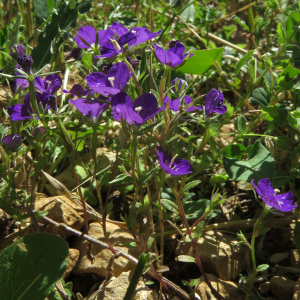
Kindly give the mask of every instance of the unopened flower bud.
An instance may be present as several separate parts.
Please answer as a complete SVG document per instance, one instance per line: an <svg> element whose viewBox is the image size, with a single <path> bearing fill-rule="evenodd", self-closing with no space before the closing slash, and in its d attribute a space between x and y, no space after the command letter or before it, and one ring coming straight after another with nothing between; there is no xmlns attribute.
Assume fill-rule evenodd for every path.
<svg viewBox="0 0 300 300"><path fill-rule="evenodd" d="M22 137L17 134L10 134L6 136L2 139L2 145L3 147L6 152L12 152L16 150L22 143Z"/></svg>
<svg viewBox="0 0 300 300"><path fill-rule="evenodd" d="M31 56L27 56L25 53L23 56L18 56L17 61L17 62L24 71L29 75L30 75L31 71L31 67L33 63L32 57Z"/></svg>
<svg viewBox="0 0 300 300"><path fill-rule="evenodd" d="M42 127L38 127L34 128L31 134L37 141L41 141L42 137L49 131L46 128L41 126Z"/></svg>
<svg viewBox="0 0 300 300"><path fill-rule="evenodd" d="M77 48L73 48L67 55L65 58L65 60L70 60L68 59L74 58L76 60L81 60L82 56L81 53L82 49L78 47Z"/></svg>

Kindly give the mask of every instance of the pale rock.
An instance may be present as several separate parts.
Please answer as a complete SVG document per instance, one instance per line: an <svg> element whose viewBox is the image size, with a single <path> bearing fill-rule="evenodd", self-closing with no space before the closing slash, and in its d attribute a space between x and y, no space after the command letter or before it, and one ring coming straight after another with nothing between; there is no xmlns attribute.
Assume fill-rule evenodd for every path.
<svg viewBox="0 0 300 300"><path fill-rule="evenodd" d="M296 283L294 290L294 294L292 300L300 300L300 279L298 279L298 281Z"/></svg>
<svg viewBox="0 0 300 300"><path fill-rule="evenodd" d="M93 300L122 300L124 297L126 292L129 285L130 280L132 276L132 271L122 272L119 277L112 277L107 284L102 284L100 288L101 289L97 295ZM134 297L131 299L138 300L157 300L157 294L150 289L144 284L143 280L140 279L138 283L136 288ZM92 298L91 296L86 299L91 300Z"/></svg>
<svg viewBox="0 0 300 300"><path fill-rule="evenodd" d="M202 237L197 241L197 246L201 261L205 271L214 275L223 280L230 280L234 279L242 272L245 267L249 266L250 262L250 251L247 246L239 244L237 238L233 235L221 232L213 231L212 230L203 233ZM177 255L183 255L194 256L191 244L192 243L180 242L177 247L175 254Z"/></svg>
<svg viewBox="0 0 300 300"><path fill-rule="evenodd" d="M234 282L228 281L224 281L211 274L206 274L213 287L226 299L235 300L244 300L244 296L238 291L238 287ZM195 293L199 295L201 300L218 300L212 293L209 287L206 283L203 277L204 276L201 276L199 284L197 285L195 289Z"/></svg>
<svg viewBox="0 0 300 300"><path fill-rule="evenodd" d="M18 240L26 235L30 234L35 233L35 231L32 224L27 227L23 229L18 230L6 236L0 240L0 251L4 250L6 248Z"/></svg>
<svg viewBox="0 0 300 300"><path fill-rule="evenodd" d="M75 267L79 259L80 252L76 249L74 249L70 248L69 250L68 261L67 265L66 270L63 275L63 279L65 280L70 274Z"/></svg>
<svg viewBox="0 0 300 300"><path fill-rule="evenodd" d="M293 249L292 251L291 249L290 258L290 262L292 267L296 268L300 268L300 257L298 252L297 249Z"/></svg>
<svg viewBox="0 0 300 300"><path fill-rule="evenodd" d="M273 276L270 281L270 288L273 296L278 300L292 300L296 283L295 281L286 278L281 276Z"/></svg>
<svg viewBox="0 0 300 300"><path fill-rule="evenodd" d="M35 211L47 211L48 213L47 217L59 223L62 223L74 229L79 230L84 226L84 221L83 208L81 207L72 200L64 196L56 196L54 197L37 197L35 207ZM64 238L72 234L67 231L58 227L56 228L52 225L45 222L46 229L42 231L57 234Z"/></svg>
<svg viewBox="0 0 300 300"><path fill-rule="evenodd" d="M275 253L277 254L273 254L270 258L270 263L278 264L279 263L283 261L289 257L289 253Z"/></svg>
<svg viewBox="0 0 300 300"><path fill-rule="evenodd" d="M107 269L108 264L113 254L110 250L103 247L97 244L92 244L92 248L91 253L94 259L93 264L87 254L87 250L88 242L78 237L74 247L80 251L80 257L78 262L74 270L73 269L73 274L83 274L90 273L98 275L102 277L106 277ZM135 242L130 232L126 229L122 228L117 225L107 222L106 227L107 232L110 232L109 240L112 245L117 242L122 243L126 243ZM113 260L112 267L112 272L113 276L117 277L123 272L129 271L135 269L135 264L121 256L119 256ZM91 223L89 227L89 235L93 237L98 240L105 242L102 226L97 223ZM139 257L139 252L135 249L130 249L126 247L122 247L116 246L120 249L124 251L137 258Z"/></svg>
<svg viewBox="0 0 300 300"><path fill-rule="evenodd" d="M116 155L115 153L104 147L102 147L97 149L97 154L98 170L101 170L109 166L111 162L115 159ZM72 168L73 167L69 166L61 173L58 176L54 177L64 185L71 191L77 186L76 181L74 177ZM85 164L90 165L94 165L94 161L91 157L91 153L87 153L82 156L82 160ZM51 195L57 195L57 193L54 187L50 183L45 185L47 189ZM76 159L75 164L81 166L81 164L78 159L77 161Z"/></svg>
<svg viewBox="0 0 300 300"><path fill-rule="evenodd" d="M269 292L270 288L270 281L266 281L268 282L261 283L259 286L259 291L262 293L260 294L265 294Z"/></svg>

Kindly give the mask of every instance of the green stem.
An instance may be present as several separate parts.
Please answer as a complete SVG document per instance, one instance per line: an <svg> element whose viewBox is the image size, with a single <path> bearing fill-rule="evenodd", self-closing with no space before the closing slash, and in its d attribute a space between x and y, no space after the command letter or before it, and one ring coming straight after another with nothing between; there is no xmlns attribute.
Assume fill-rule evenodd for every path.
<svg viewBox="0 0 300 300"><path fill-rule="evenodd" d="M2 0L0 3L0 14L1 28L3 29L5 26L3 16L2 3L1 4Z"/></svg>
<svg viewBox="0 0 300 300"><path fill-rule="evenodd" d="M257 272L257 268L255 254L255 239L258 235L258 232L261 227L261 223L262 221L269 211L268 207L266 206L265 205L263 212L254 225L253 232L251 240L251 254L253 267L253 271L250 284L250 290L251 292L254 282ZM246 298L246 300L248 300L249 297L249 293Z"/></svg>
<svg viewBox="0 0 300 300"><path fill-rule="evenodd" d="M37 116L40 120L41 118L39 112L39 111L36 98L35 92L34 75L30 75L28 76L29 88L29 92L30 102L34 112Z"/></svg>
<svg viewBox="0 0 300 300"><path fill-rule="evenodd" d="M204 135L201 143L197 149L194 155L196 156L199 155L199 154L203 149L207 143L208 140L210 135L209 128L209 122L207 122L205 129Z"/></svg>
<svg viewBox="0 0 300 300"><path fill-rule="evenodd" d="M128 61L125 55L123 57L124 61L128 67L130 71L132 74L132 76L134 80L139 91L139 94L142 95L142 89L138 81L138 79L134 70L130 63Z"/></svg>

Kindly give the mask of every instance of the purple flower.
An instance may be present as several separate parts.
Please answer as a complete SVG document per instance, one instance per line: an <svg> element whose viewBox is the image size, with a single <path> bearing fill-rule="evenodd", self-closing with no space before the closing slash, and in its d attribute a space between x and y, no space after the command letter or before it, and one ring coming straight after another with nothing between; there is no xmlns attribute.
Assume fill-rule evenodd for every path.
<svg viewBox="0 0 300 300"><path fill-rule="evenodd" d="M93 93L93 90L89 89L84 89L81 85L77 84L76 84L70 89L72 90L68 91L64 89L63 90L64 93L71 93L73 98L73 96L77 96L79 98L94 94Z"/></svg>
<svg viewBox="0 0 300 300"><path fill-rule="evenodd" d="M164 103L166 106L168 102L169 104L169 109L173 111L179 111L181 98L178 98L173 100L168 96L166 95L164 99ZM198 110L203 109L203 106L196 107L192 106L191 106L186 109L187 112L190 112ZM187 105L193 102L192 98L189 96L185 95L184 98L185 104Z"/></svg>
<svg viewBox="0 0 300 300"><path fill-rule="evenodd" d="M107 30L99 30L97 34L96 30L91 26L83 26L78 30L77 35L78 36L74 36L74 38L79 48L85 48L83 49L93 48L97 47L99 45L101 46L108 42L112 37L113 37L114 33L109 27ZM98 33L98 37L97 39L97 35ZM96 44L97 41L97 46Z"/></svg>
<svg viewBox="0 0 300 300"><path fill-rule="evenodd" d="M165 50L157 45L154 44L155 51L154 52L158 60L163 64L170 67L175 67L181 65L184 61L187 55L189 59L191 57L195 54L191 53L188 53L184 54L185 48L183 44L177 41L175 42L170 42L168 50Z"/></svg>
<svg viewBox="0 0 300 300"><path fill-rule="evenodd" d="M107 75L100 72L94 72L86 77L87 83L94 91L102 95L110 97L124 90L132 74L129 71L129 69L125 63L115 63L109 71Z"/></svg>
<svg viewBox="0 0 300 300"><path fill-rule="evenodd" d="M87 99L81 98L80 98L76 100L69 100L69 102L75 106L78 110L94 123L96 124L98 121L103 112L109 107L109 104L103 103L96 100Z"/></svg>
<svg viewBox="0 0 300 300"><path fill-rule="evenodd" d="M26 93L26 94L24 98L24 104L19 104L11 106L8 107L8 113L10 116L12 121L22 121L28 119L32 119L33 108L31 107L29 93ZM55 110L56 108L56 96L45 93L41 94L40 92L35 92L37 104L39 106L40 102L45 110L46 110L50 108L50 107Z"/></svg>
<svg viewBox="0 0 300 300"><path fill-rule="evenodd" d="M8 152L12 152L18 148L22 143L22 137L17 134L8 134L10 135L6 135L2 140L2 145L5 151Z"/></svg>
<svg viewBox="0 0 300 300"><path fill-rule="evenodd" d="M172 157L166 152L165 152L161 146L159 146L157 151L158 159L160 165L162 169L164 169L167 173L172 175L175 176L181 176L189 174L193 172L189 170L191 169L191 164L186 160L176 158L176 159L172 160Z"/></svg>
<svg viewBox="0 0 300 300"><path fill-rule="evenodd" d="M223 114L226 113L227 109L226 105L223 105L224 96L223 96L222 92L213 88L210 91L207 95L205 101L205 116L208 117L209 117L215 112L219 114Z"/></svg>
<svg viewBox="0 0 300 300"><path fill-rule="evenodd" d="M18 56L22 56L26 54L25 50L25 46L24 46L20 44L19 44L15 46L13 46L10 50L10 56L17 60Z"/></svg>
<svg viewBox="0 0 300 300"><path fill-rule="evenodd" d="M256 191L261 198L266 204L267 206L272 207L281 211L292 211L295 207L299 206L295 203L293 206L294 196L293 194L290 190L288 193L275 195L277 194L276 193L271 183L269 178L265 178L258 181L258 187L255 185L254 180L250 180L253 185Z"/></svg>
<svg viewBox="0 0 300 300"><path fill-rule="evenodd" d="M36 77L35 80L35 86L41 93L45 93L53 95L55 93L59 90L62 84L62 80L60 76L56 74L50 74L52 75L47 75L44 80L40 77Z"/></svg>
<svg viewBox="0 0 300 300"><path fill-rule="evenodd" d="M148 28L142 27L134 27L129 30L123 26L115 22L111 26L112 31L120 38L116 41L120 47L120 49L114 46L114 42L110 42L106 44L102 47L100 56L95 56L95 58L108 58L113 59L119 54L123 52L123 48L127 43L129 52L133 52L134 48L140 44L154 38L159 35L161 31L151 33Z"/></svg>
<svg viewBox="0 0 300 300"><path fill-rule="evenodd" d="M24 78L25 79L17 78L19 79L10 80L9 83L13 95L15 95L19 89L22 90L28 87L29 85L28 80ZM25 46L24 46L20 44L19 45L13 46L10 50L10 56L17 60L18 60L18 57L21 57L25 55ZM20 67L21 66L17 64L15 67L17 69L22 69L24 72L25 70ZM16 76L22 76L17 70L16 71Z"/></svg>
<svg viewBox="0 0 300 300"><path fill-rule="evenodd" d="M171 91L178 96L179 96L187 89L188 85L186 81L180 78L177 78L172 81L171 82L170 87L171 85Z"/></svg>
<svg viewBox="0 0 300 300"><path fill-rule="evenodd" d="M158 108L156 97L152 94L148 93L143 94L140 96L133 102L132 101L128 94L124 92L120 92L112 97L111 100L112 115L115 120L121 121L121 118L131 125L140 126L146 121L154 116L159 112L165 109L165 107Z"/></svg>

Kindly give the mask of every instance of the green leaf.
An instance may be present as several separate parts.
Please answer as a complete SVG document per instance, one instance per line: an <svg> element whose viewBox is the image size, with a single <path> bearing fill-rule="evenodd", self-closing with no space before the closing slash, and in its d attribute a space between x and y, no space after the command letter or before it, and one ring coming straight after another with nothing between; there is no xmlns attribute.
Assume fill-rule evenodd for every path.
<svg viewBox="0 0 300 300"><path fill-rule="evenodd" d="M298 221L296 221L294 235L294 240L298 253L299 255L300 253L300 222Z"/></svg>
<svg viewBox="0 0 300 300"><path fill-rule="evenodd" d="M95 195L87 188L82 188L81 186L81 190L84 200L87 202L91 205L97 205L98 201ZM79 167L78 165L77 167Z"/></svg>
<svg viewBox="0 0 300 300"><path fill-rule="evenodd" d="M271 228L266 228L262 227L264 228L260 228L257 234L259 237L259 235L263 235L267 233Z"/></svg>
<svg viewBox="0 0 300 300"><path fill-rule="evenodd" d="M261 87L256 89L252 92L252 98L251 96L250 100L253 106L254 105L268 106L268 105L270 102L270 97L263 87Z"/></svg>
<svg viewBox="0 0 300 300"><path fill-rule="evenodd" d="M150 181L157 171L158 169L158 167L157 167L153 169L143 176L141 181L142 183L142 185L144 185L149 181Z"/></svg>
<svg viewBox="0 0 300 300"><path fill-rule="evenodd" d="M76 165L75 168L76 172L79 177L81 181L83 181L87 179L89 175L88 175L83 167L79 165Z"/></svg>
<svg viewBox="0 0 300 300"><path fill-rule="evenodd" d="M253 179L257 182L263 178L270 178L271 182L273 177L275 168L275 164L274 159L269 152L265 147L261 145L259 140L254 143L251 152L247 161L243 161L231 158L225 157L223 159L224 167L226 171L231 179L240 181L241 180L250 182L251 179Z"/></svg>
<svg viewBox="0 0 300 300"><path fill-rule="evenodd" d="M166 199L161 199L161 203L164 208L173 212L174 213L178 214L178 207L172 200Z"/></svg>
<svg viewBox="0 0 300 300"><path fill-rule="evenodd" d="M43 155L45 156L42 156L39 160L36 165L36 173L38 173L45 167L49 160L49 156L47 155Z"/></svg>
<svg viewBox="0 0 300 300"><path fill-rule="evenodd" d="M258 266L256 270L258 272L260 272L268 269L269 267L269 265L267 264L262 264Z"/></svg>
<svg viewBox="0 0 300 300"><path fill-rule="evenodd" d="M228 179L229 181L229 177L225 172L222 174L217 174L211 175L213 176L209 179L209 183L213 186L217 183L222 183L227 181Z"/></svg>
<svg viewBox="0 0 300 300"><path fill-rule="evenodd" d="M283 89L286 90L292 89L293 87L293 81L296 76L300 74L300 70L293 68L291 64L289 64L287 68L282 72L279 75L279 77L277 81L279 86Z"/></svg>
<svg viewBox="0 0 300 300"><path fill-rule="evenodd" d="M36 17L38 26L39 26L46 20L47 20L50 15L49 8L48 0L35 0L34 3L34 9L36 13Z"/></svg>
<svg viewBox="0 0 300 300"><path fill-rule="evenodd" d="M255 23L253 15L252 6L250 6L248 10L248 18L250 30L250 34L251 33L253 34L255 30Z"/></svg>
<svg viewBox="0 0 300 300"><path fill-rule="evenodd" d="M200 50L195 50L193 51L194 55L193 57L189 58L183 66L179 68L179 70L185 73L191 74L195 74L200 75L206 72L210 67L214 65L215 61L216 60L220 57L224 49L225 48L214 48L216 49Z"/></svg>
<svg viewBox="0 0 300 300"><path fill-rule="evenodd" d="M244 154L245 150L245 146L242 144L237 143L227 147L225 153L223 154L227 157L238 159L241 159L243 154Z"/></svg>
<svg viewBox="0 0 300 300"><path fill-rule="evenodd" d="M244 55L238 63L235 68L235 75L236 77L241 68L249 58L253 55L254 51L255 50L249 50L247 54Z"/></svg>
<svg viewBox="0 0 300 300"><path fill-rule="evenodd" d="M122 180L130 178L132 180L133 180L132 176L128 174L121 174L119 175L113 180L108 183L110 184L122 181Z"/></svg>
<svg viewBox="0 0 300 300"><path fill-rule="evenodd" d="M210 206L210 203L211 201L207 199L202 199L198 200L191 200L185 201L183 205L187 220L188 219L197 219L201 217L204 214L206 207ZM218 216L220 211L216 209L211 216L213 218L217 216Z"/></svg>
<svg viewBox="0 0 300 300"><path fill-rule="evenodd" d="M189 5L186 9L183 9L185 10L181 13L180 17L184 20L188 22L189 22L193 23L195 19L195 9L194 4ZM191 2L190 0L189 3Z"/></svg>
<svg viewBox="0 0 300 300"><path fill-rule="evenodd" d="M250 31L249 28L244 21L240 19L237 15L233 15L231 18L241 26L248 31Z"/></svg>
<svg viewBox="0 0 300 300"><path fill-rule="evenodd" d="M183 190L183 194L184 193L195 187L199 184L200 184L201 181L200 180L196 180L191 182L190 182L184 186Z"/></svg>
<svg viewBox="0 0 300 300"><path fill-rule="evenodd" d="M0 257L0 293L2 300L42 300L46 298L56 283L62 276L66 268L68 257L68 246L67 242L57 235L46 233L36 233L25 236L1 252Z"/></svg>
<svg viewBox="0 0 300 300"><path fill-rule="evenodd" d="M247 121L244 115L239 115L236 120L235 123L235 127L238 132L238 133L242 133L246 128L246 123Z"/></svg>
<svg viewBox="0 0 300 300"><path fill-rule="evenodd" d="M204 222L203 220L202 222L200 222L197 224L194 232L195 239L196 243L201 236L203 232Z"/></svg>
<svg viewBox="0 0 300 300"><path fill-rule="evenodd" d="M237 26L236 25L232 25L230 26L223 26L223 29L226 36L226 40L230 40L230 38L233 32L236 30Z"/></svg>
<svg viewBox="0 0 300 300"><path fill-rule="evenodd" d="M191 262L196 263L195 258L191 256L185 255L180 255L178 256L177 256L176 260L182 262Z"/></svg>

